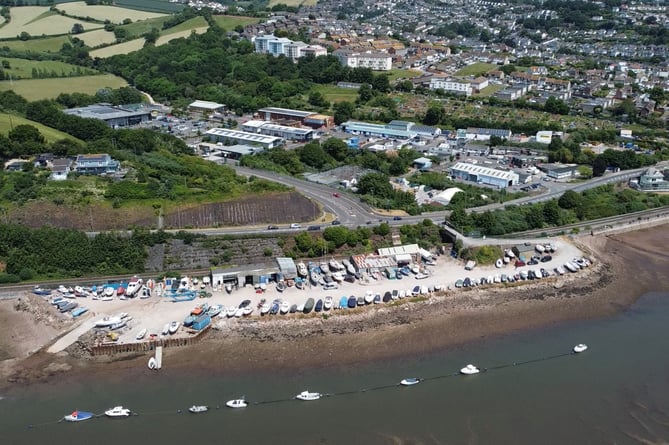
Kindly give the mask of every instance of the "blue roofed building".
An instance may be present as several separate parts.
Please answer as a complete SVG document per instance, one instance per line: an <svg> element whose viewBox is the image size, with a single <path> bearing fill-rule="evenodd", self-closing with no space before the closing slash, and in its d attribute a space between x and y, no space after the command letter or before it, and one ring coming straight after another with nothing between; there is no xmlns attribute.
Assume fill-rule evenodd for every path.
<svg viewBox="0 0 669 445"><path fill-rule="evenodd" d="M120 162L111 158L110 154L83 154L77 156L75 164L75 172L87 175L96 175L110 173L114 173L118 171L120 167Z"/></svg>

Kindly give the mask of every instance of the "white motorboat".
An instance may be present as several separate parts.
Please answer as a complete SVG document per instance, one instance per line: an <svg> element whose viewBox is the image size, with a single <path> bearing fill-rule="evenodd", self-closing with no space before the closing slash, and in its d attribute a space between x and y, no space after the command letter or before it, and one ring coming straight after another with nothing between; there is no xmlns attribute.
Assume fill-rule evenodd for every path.
<svg viewBox="0 0 669 445"><path fill-rule="evenodd" d="M330 272L330 269L328 263L324 261L322 261L319 265L320 269L322 273L326 274Z"/></svg>
<svg viewBox="0 0 669 445"><path fill-rule="evenodd" d="M588 348L589 347L585 344L579 344L575 346L574 345L573 352L576 353L580 353L586 351Z"/></svg>
<svg viewBox="0 0 669 445"><path fill-rule="evenodd" d="M121 318L117 316L112 316L110 317L105 317L95 322L95 327L108 327L116 324L121 322Z"/></svg>
<svg viewBox="0 0 669 445"><path fill-rule="evenodd" d="M230 400L226 402L226 406L230 408L236 409L239 408L244 408L248 406L248 405L244 398L242 397L243 398Z"/></svg>
<svg viewBox="0 0 669 445"><path fill-rule="evenodd" d="M460 370L461 374L469 375L478 374L480 371L477 367L471 364L468 364L468 365Z"/></svg>
<svg viewBox="0 0 669 445"><path fill-rule="evenodd" d="M323 309L327 311L328 310L330 310L333 306L333 297L331 296L326 296L324 300L324 302Z"/></svg>
<svg viewBox="0 0 669 445"><path fill-rule="evenodd" d="M127 285L125 293L127 297L132 297L136 295L143 285L143 283L142 279L136 276L129 280L129 281Z"/></svg>
<svg viewBox="0 0 669 445"><path fill-rule="evenodd" d="M166 324L165 324L162 331L161 332L162 335L168 335L169 333L170 324L168 323Z"/></svg>
<svg viewBox="0 0 669 445"><path fill-rule="evenodd" d="M244 315L245 307L241 307L237 309L233 317L240 318Z"/></svg>
<svg viewBox="0 0 669 445"><path fill-rule="evenodd" d="M329 262L329 266L331 271L338 271L343 269L343 265L333 258Z"/></svg>
<svg viewBox="0 0 669 445"><path fill-rule="evenodd" d="M322 394L317 392L311 392L304 390L294 398L304 401L311 401L320 399L322 396Z"/></svg>
<svg viewBox="0 0 669 445"><path fill-rule="evenodd" d="M280 310L281 314L285 314L289 312L291 304L290 303L290 302L284 300L280 305Z"/></svg>
<svg viewBox="0 0 669 445"><path fill-rule="evenodd" d="M247 306L243 308L242 315L244 316L248 316L252 314L254 310L254 308L250 306Z"/></svg>
<svg viewBox="0 0 669 445"><path fill-rule="evenodd" d="M113 297L115 293L115 289L113 287L109 286L108 286L104 288L103 292L103 296L106 297Z"/></svg>
<svg viewBox="0 0 669 445"><path fill-rule="evenodd" d="M420 383L420 379L418 378L406 378L402 380L401 380L400 384L404 386L411 386Z"/></svg>
<svg viewBox="0 0 669 445"><path fill-rule="evenodd" d="M136 336L136 340L141 340L145 337L147 333L147 329L145 328L144 327Z"/></svg>
<svg viewBox="0 0 669 445"><path fill-rule="evenodd" d="M417 274L421 271L420 270L419 266L414 264L410 267L410 271L415 274Z"/></svg>
<svg viewBox="0 0 669 445"><path fill-rule="evenodd" d="M260 311L261 315L265 315L269 312L271 308L271 304L269 303L265 303L261 306Z"/></svg>
<svg viewBox="0 0 669 445"><path fill-rule="evenodd" d="M106 416L115 418L120 417L127 417L131 415L131 411L128 409L121 406L116 406L116 407L106 410L105 413Z"/></svg>
<svg viewBox="0 0 669 445"><path fill-rule="evenodd" d="M365 293L364 298L365 304L372 304L372 303L374 299L374 294L371 290L367 290Z"/></svg>
<svg viewBox="0 0 669 445"><path fill-rule="evenodd" d="M302 262L301 262L297 264L297 272L301 277L305 277L308 275L308 271L306 265Z"/></svg>
<svg viewBox="0 0 669 445"><path fill-rule="evenodd" d="M180 326L180 322L176 321L172 321L169 325L168 332L169 330L169 334L175 334L178 330Z"/></svg>
<svg viewBox="0 0 669 445"><path fill-rule="evenodd" d="M497 259L495 263L495 267L497 268L501 268L503 265L504 264L502 259Z"/></svg>
<svg viewBox="0 0 669 445"><path fill-rule="evenodd" d="M415 279L421 280L419 279L425 279L429 277L429 275L421 272L420 272L415 275Z"/></svg>
<svg viewBox="0 0 669 445"><path fill-rule="evenodd" d="M148 364L148 368L152 370L158 370L157 361L153 356L149 359Z"/></svg>
<svg viewBox="0 0 669 445"><path fill-rule="evenodd" d="M208 407L203 405L194 405L189 408L188 409L189 412L194 413L201 413L206 412L208 411Z"/></svg>
<svg viewBox="0 0 669 445"><path fill-rule="evenodd" d="M238 308L235 306L231 306L227 308L225 312L226 316L230 318L235 316L236 313Z"/></svg>
<svg viewBox="0 0 669 445"><path fill-rule="evenodd" d="M341 272L337 271L338 272L333 272L331 275L332 279L338 282L342 282L344 278L343 274Z"/></svg>

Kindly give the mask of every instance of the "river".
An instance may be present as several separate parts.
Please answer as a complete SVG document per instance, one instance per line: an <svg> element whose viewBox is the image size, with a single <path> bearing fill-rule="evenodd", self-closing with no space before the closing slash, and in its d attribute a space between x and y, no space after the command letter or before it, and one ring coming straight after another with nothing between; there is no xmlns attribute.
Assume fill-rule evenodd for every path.
<svg viewBox="0 0 669 445"><path fill-rule="evenodd" d="M174 444L205 439L208 443L375 444L509 443L518 444L613 443L665 443L669 435L669 340L666 330L669 314L669 293L649 293L615 317L592 321L572 322L538 330L520 332L441 351L422 357L411 357L361 366L243 375L203 374L184 375L143 373L103 382L93 376L73 383L65 376L62 382L10 390L0 402L0 435L3 444L140 443ZM75 408L100 413L116 404L125 406L139 414L119 421L102 417L76 424L57 421ZM292 397L306 389L332 395L313 402L299 402ZM245 395L251 406L240 410L226 409L224 401ZM458 370L470 362L487 371L473 376L458 375ZM401 387L396 385L404 377L428 378L414 387ZM186 411L191 404L205 404L211 408L206 414L191 414ZM571 354L572 346L583 341L590 348L582 354Z"/></svg>

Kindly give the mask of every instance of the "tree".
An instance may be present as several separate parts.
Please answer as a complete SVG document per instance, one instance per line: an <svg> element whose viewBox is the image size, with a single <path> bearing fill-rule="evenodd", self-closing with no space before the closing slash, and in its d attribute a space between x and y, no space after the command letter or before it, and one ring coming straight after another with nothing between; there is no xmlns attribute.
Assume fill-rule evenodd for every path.
<svg viewBox="0 0 669 445"><path fill-rule="evenodd" d="M365 83L363 83L358 90L358 97L356 101L357 102L361 104L365 104L366 103L372 98L374 94L370 85Z"/></svg>
<svg viewBox="0 0 669 445"><path fill-rule="evenodd" d="M85 31L84 26L80 23L75 23L72 28L71 31L72 34L80 34L84 32Z"/></svg>
<svg viewBox="0 0 669 445"><path fill-rule="evenodd" d="M329 155L336 160L340 162L344 161L350 156L350 151L346 143L340 139L336 138L328 138L324 143L323 141L322 147L325 151Z"/></svg>
<svg viewBox="0 0 669 445"><path fill-rule="evenodd" d="M597 177L602 176L605 172L608 166L607 162L604 157L605 156L599 155L594 159L592 166L592 173L593 177Z"/></svg>
<svg viewBox="0 0 669 445"><path fill-rule="evenodd" d="M31 125L22 124L24 125L19 125L14 128L9 132L8 137L12 142L21 143L31 142L44 143L45 139L37 128Z"/></svg>
<svg viewBox="0 0 669 445"><path fill-rule="evenodd" d="M320 144L316 141L312 141L304 146L299 153L300 160L307 165L308 165L317 169L321 169L325 164L332 160L323 149Z"/></svg>
<svg viewBox="0 0 669 445"><path fill-rule="evenodd" d="M445 116L445 111L443 107L439 104L434 103L430 105L423 119L423 123L426 125L438 125L442 120Z"/></svg>
<svg viewBox="0 0 669 445"><path fill-rule="evenodd" d="M383 173L378 172L374 173L369 173L361 177L358 183L358 193L365 195L372 195L373 197L386 198L391 198L393 195L393 189L388 176Z"/></svg>
<svg viewBox="0 0 669 445"><path fill-rule="evenodd" d="M352 116L355 110L355 105L351 102L345 101L334 104L334 118L335 124L339 125L351 119Z"/></svg>
<svg viewBox="0 0 669 445"><path fill-rule="evenodd" d="M318 107L328 107L329 105L322 93L318 91L312 91L309 95L309 96L308 100L310 104L315 106Z"/></svg>
<svg viewBox="0 0 669 445"><path fill-rule="evenodd" d="M143 34L143 36L145 40L145 45L155 45L159 36L160 36L160 31L156 28L154 27L149 31Z"/></svg>
<svg viewBox="0 0 669 445"><path fill-rule="evenodd" d="M566 115L569 113L569 106L563 101L554 97L549 97L544 105L544 111L555 114Z"/></svg>
<svg viewBox="0 0 669 445"><path fill-rule="evenodd" d="M558 204L561 208L569 210L570 209L574 209L578 207L582 202L582 198L580 194L572 190L567 190L558 200Z"/></svg>

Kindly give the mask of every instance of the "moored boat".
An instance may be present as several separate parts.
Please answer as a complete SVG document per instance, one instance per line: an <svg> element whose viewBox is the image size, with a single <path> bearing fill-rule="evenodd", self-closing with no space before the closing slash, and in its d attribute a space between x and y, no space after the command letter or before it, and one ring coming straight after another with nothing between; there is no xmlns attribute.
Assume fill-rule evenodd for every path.
<svg viewBox="0 0 669 445"><path fill-rule="evenodd" d="M207 311L207 314L212 318L217 316L221 313L224 308L225 307L221 304L211 306Z"/></svg>
<svg viewBox="0 0 669 445"><path fill-rule="evenodd" d="M314 310L316 312L321 312L323 308L323 301L322 299L318 299L315 305Z"/></svg>
<svg viewBox="0 0 669 445"><path fill-rule="evenodd" d="M282 281L281 281L276 284L276 290L279 292L283 292L286 288L286 284Z"/></svg>
<svg viewBox="0 0 669 445"><path fill-rule="evenodd" d="M37 295L46 296L50 295L52 291L49 289L42 288L39 286L35 286L32 292Z"/></svg>
<svg viewBox="0 0 669 445"><path fill-rule="evenodd" d="M226 316L230 318L235 316L236 313L238 308L235 306L231 306L226 309Z"/></svg>
<svg viewBox="0 0 669 445"><path fill-rule="evenodd" d="M355 308L357 305L357 298L354 296L350 296L347 300L347 307L350 308Z"/></svg>
<svg viewBox="0 0 669 445"><path fill-rule="evenodd" d="M261 315L265 315L268 314L271 308L271 304L266 302L261 306L260 311Z"/></svg>
<svg viewBox="0 0 669 445"><path fill-rule="evenodd" d="M459 371L463 374L467 375L471 375L479 373L480 371L477 367L471 364L470 363Z"/></svg>
<svg viewBox="0 0 669 445"><path fill-rule="evenodd" d="M305 277L308 275L308 271L306 265L302 262L301 262L297 264L297 272L301 277Z"/></svg>
<svg viewBox="0 0 669 445"><path fill-rule="evenodd" d="M323 394L315 392L311 392L304 390L306 391L303 391L294 398L305 401L311 401L320 399L322 395Z"/></svg>
<svg viewBox="0 0 669 445"><path fill-rule="evenodd" d="M236 409L239 408L244 408L248 406L248 404L245 399L244 397L241 397L243 398L230 400L226 402L226 406L230 408Z"/></svg>
<svg viewBox="0 0 669 445"><path fill-rule="evenodd" d="M147 365L149 369L154 370L158 369L157 364L157 360L152 355L149 360Z"/></svg>
<svg viewBox="0 0 669 445"><path fill-rule="evenodd" d="M326 311L331 309L333 305L333 298L330 296L326 296L324 300L323 307L324 311L325 309Z"/></svg>
<svg viewBox="0 0 669 445"><path fill-rule="evenodd" d="M411 386L420 383L420 379L418 378L406 378L402 380L401 380L400 384L404 386Z"/></svg>
<svg viewBox="0 0 669 445"><path fill-rule="evenodd" d="M95 416L94 414L95 413L76 410L71 413L72 414L67 415L62 418L66 421L73 422L78 422L87 420Z"/></svg>
<svg viewBox="0 0 669 445"><path fill-rule="evenodd" d="M194 413L201 413L206 412L208 411L208 407L203 405L194 405L188 408L188 410L189 412Z"/></svg>
<svg viewBox="0 0 669 445"><path fill-rule="evenodd" d="M281 302L280 307L280 313L283 314L287 314L289 311L291 306L290 302L284 300L284 301Z"/></svg>
<svg viewBox="0 0 669 445"><path fill-rule="evenodd" d="M365 292L364 301L365 304L372 304L372 303L374 299L374 293L370 290L369 290Z"/></svg>
<svg viewBox="0 0 669 445"><path fill-rule="evenodd" d="M227 283L225 286L225 290L229 295L232 292L233 288L231 283Z"/></svg>
<svg viewBox="0 0 669 445"><path fill-rule="evenodd" d="M76 317L75 318L80 316L87 312L88 312L88 308L84 307L78 307L80 308L75 308L71 313L72 317Z"/></svg>
<svg viewBox="0 0 669 445"><path fill-rule="evenodd" d="M250 306L247 306L243 308L242 313L243 316L248 316L252 314L254 310L254 308Z"/></svg>
<svg viewBox="0 0 669 445"><path fill-rule="evenodd" d="M115 418L120 417L126 417L130 416L131 412L130 410L121 406L116 406L116 407L106 410L105 413L106 416Z"/></svg>
<svg viewBox="0 0 669 445"><path fill-rule="evenodd" d="M172 321L170 324L169 329L169 333L171 334L175 334L178 330L180 326L180 323L177 321Z"/></svg>
<svg viewBox="0 0 669 445"><path fill-rule="evenodd" d="M110 329L113 330L117 330L122 328L126 326L127 322L125 319L121 319L120 321L109 326Z"/></svg>
<svg viewBox="0 0 669 445"><path fill-rule="evenodd" d="M588 346L585 344L579 344L575 346L574 345L573 352L578 353L584 352L584 351L588 349Z"/></svg>
<svg viewBox="0 0 669 445"><path fill-rule="evenodd" d="M142 287L143 283L142 279L136 276L135 276L131 279L130 279L127 285L125 292L127 297L133 297L137 294L141 287Z"/></svg>

